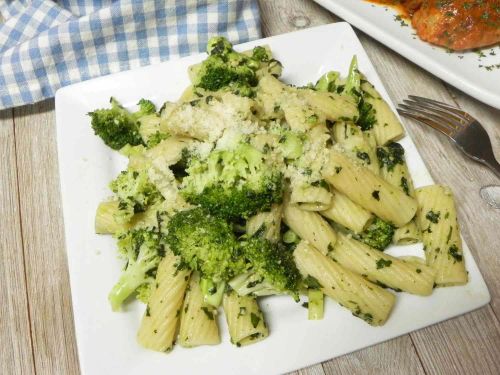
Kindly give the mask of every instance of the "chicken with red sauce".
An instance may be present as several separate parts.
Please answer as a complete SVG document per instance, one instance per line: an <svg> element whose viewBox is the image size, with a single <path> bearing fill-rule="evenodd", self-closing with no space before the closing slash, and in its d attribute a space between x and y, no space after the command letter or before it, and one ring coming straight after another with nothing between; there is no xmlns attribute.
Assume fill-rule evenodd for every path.
<svg viewBox="0 0 500 375"><path fill-rule="evenodd" d="M372 2L383 3L389 5L399 5L403 7L409 17L411 17L412 25L421 39L453 50L463 50L493 45L500 42L500 0L385 0Z"/></svg>

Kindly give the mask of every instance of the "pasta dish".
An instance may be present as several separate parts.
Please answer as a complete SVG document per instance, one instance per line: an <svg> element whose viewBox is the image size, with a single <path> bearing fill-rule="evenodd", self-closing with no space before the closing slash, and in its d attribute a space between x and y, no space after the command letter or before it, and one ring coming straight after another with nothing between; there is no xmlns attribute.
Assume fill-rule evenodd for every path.
<svg viewBox="0 0 500 375"><path fill-rule="evenodd" d="M92 128L105 144L128 158L128 166L108 185L113 195L98 205L95 221L96 233L115 237L118 253L123 260L123 272L108 294L112 310L118 311L133 298L145 303L144 314L138 326L137 340L142 347L168 353L176 343L186 348L220 343L219 318L223 313L232 343L238 347L258 342L269 336L269 328L259 305L261 297L284 295L307 308L309 320L324 318L324 296L335 301L371 326L382 326L389 318L399 291L428 297L434 288L466 284L467 276L453 195L447 186L433 185L415 189L405 159L405 150L398 142L405 132L396 115L358 68L355 56L345 77L332 70L306 86L296 87L279 80L283 67L266 45L240 54L222 37L213 37L207 45L208 58L188 69L191 82L177 102L166 102L158 109L149 99L139 99L136 109L128 110L112 97L109 106L89 113ZM402 245L423 242L426 257L394 257L383 251L392 244Z"/></svg>

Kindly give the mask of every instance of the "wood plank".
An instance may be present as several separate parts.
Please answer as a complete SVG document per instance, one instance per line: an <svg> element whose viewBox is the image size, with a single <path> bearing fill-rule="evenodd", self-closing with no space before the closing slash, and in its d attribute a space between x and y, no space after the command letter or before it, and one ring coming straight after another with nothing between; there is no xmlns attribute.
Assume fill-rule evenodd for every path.
<svg viewBox="0 0 500 375"><path fill-rule="evenodd" d="M79 372L79 368L76 348L66 255L63 239L63 225L59 189L59 179L57 166L55 132L54 103L52 99L36 105L22 107L14 111L15 116L17 160L22 230L24 246L27 286L30 303L31 328L34 348L34 358L37 374L74 374Z"/></svg>
<svg viewBox="0 0 500 375"><path fill-rule="evenodd" d="M339 358L324 363L323 366L326 375L342 374L349 375L356 374L377 375L381 374L388 375L413 374L411 375L425 374L409 335L403 336Z"/></svg>
<svg viewBox="0 0 500 375"><path fill-rule="evenodd" d="M339 20L339 18L328 12L313 1L295 0L291 1L287 0L259 0L261 12L261 20L263 36L272 36L329 23Z"/></svg>
<svg viewBox="0 0 500 375"><path fill-rule="evenodd" d="M21 231L15 152L14 130L11 110L0 111L0 215L2 222L0 229L0 286L0 343L0 374L34 374L34 367L29 318Z"/></svg>
<svg viewBox="0 0 500 375"><path fill-rule="evenodd" d="M438 325L425 328L411 334L413 338L427 374L470 374L495 375L500 374L500 362L499 358L500 338L499 332L500 328L498 322L493 315L492 309L488 306L477 311L445 322Z"/></svg>
<svg viewBox="0 0 500 375"><path fill-rule="evenodd" d="M325 375L325 373L321 364L315 364L317 365L310 366L291 373L288 374L290 375Z"/></svg>

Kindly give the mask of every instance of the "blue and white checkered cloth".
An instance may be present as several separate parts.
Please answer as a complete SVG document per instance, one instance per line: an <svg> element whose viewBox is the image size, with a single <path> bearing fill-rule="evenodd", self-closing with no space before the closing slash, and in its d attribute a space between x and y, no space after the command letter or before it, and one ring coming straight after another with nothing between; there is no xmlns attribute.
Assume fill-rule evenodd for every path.
<svg viewBox="0 0 500 375"><path fill-rule="evenodd" d="M5 21L0 24L0 109L33 103L53 96L58 88L95 77L167 60L171 58L203 51L210 36L217 34L225 36L235 44L260 37L259 7L256 0L60 0L56 2L48 0L0 0L0 13Z"/></svg>

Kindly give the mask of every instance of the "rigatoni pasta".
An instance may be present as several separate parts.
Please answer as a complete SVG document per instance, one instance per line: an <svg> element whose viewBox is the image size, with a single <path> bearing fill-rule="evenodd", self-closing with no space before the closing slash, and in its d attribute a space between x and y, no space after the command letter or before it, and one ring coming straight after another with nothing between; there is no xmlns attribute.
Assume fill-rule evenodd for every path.
<svg viewBox="0 0 500 375"><path fill-rule="evenodd" d="M374 174L369 170L352 162L348 157L337 151L331 150L328 168L324 173L324 178L338 190L362 207L375 214L382 219L392 223L397 227L401 227L410 221L415 214L417 206L415 200L407 195L399 189L390 184L380 177Z"/></svg>
<svg viewBox="0 0 500 375"><path fill-rule="evenodd" d="M275 242L280 240L280 233L282 217L283 207L281 204L276 204L272 206L270 211L266 212L262 212L255 215L249 218L246 223L246 233L251 236L256 235L260 235L269 240Z"/></svg>
<svg viewBox="0 0 500 375"><path fill-rule="evenodd" d="M413 220L401 227L395 229L393 237L393 242L396 244L404 245L416 243L421 241L421 232L415 220Z"/></svg>
<svg viewBox="0 0 500 375"><path fill-rule="evenodd" d="M382 146L390 142L400 140L404 135L404 130L400 122L397 117L386 102L381 97L372 84L367 81L363 81L361 84L361 88L366 94L364 97L365 102L372 106L376 121L373 126L373 131L377 145Z"/></svg>
<svg viewBox="0 0 500 375"><path fill-rule="evenodd" d="M202 345L215 345L220 343L220 339L217 318L217 310L215 307L205 303L203 293L200 286L200 278L198 272L194 272L191 276L185 299L182 307L178 340L180 345L184 347L194 347Z"/></svg>
<svg viewBox="0 0 500 375"><path fill-rule="evenodd" d="M379 164L375 148L371 144L366 133L362 131L359 127L350 122L342 121L338 121L333 125L332 132L333 136L336 142L343 146L343 150L348 156L374 173L379 175Z"/></svg>
<svg viewBox="0 0 500 375"><path fill-rule="evenodd" d="M255 297L249 296L240 296L232 291L224 295L223 302L224 311L232 343L238 346L243 346L257 342L265 338L270 334L266 324L262 313Z"/></svg>
<svg viewBox="0 0 500 375"><path fill-rule="evenodd" d="M324 255L304 241L299 243L294 252L295 260L299 269L304 277L312 277L317 280L321 287L322 292L353 312L353 314L364 320L368 323L375 326L384 324L388 317L393 307L395 299L394 295L378 286L367 281L362 276L351 271L343 267Z"/></svg>
<svg viewBox="0 0 500 375"><path fill-rule="evenodd" d="M321 215L351 230L356 233L362 232L368 225L374 216L373 214L351 200L345 195L337 191L333 191L333 193L330 207L320 212Z"/></svg>
<svg viewBox="0 0 500 375"><path fill-rule="evenodd" d="M365 277L369 280L380 285L386 286L396 290L424 296L431 294L433 289L436 271L430 267L423 265L416 265L394 257L372 248L342 233L338 233L338 239L334 248L328 255L342 266Z"/></svg>
<svg viewBox="0 0 500 375"><path fill-rule="evenodd" d="M323 254L327 254L333 247L336 241L336 233L333 229L319 213L302 210L296 206L291 204L285 203L283 220L300 238L308 241L310 243Z"/></svg>
<svg viewBox="0 0 500 375"><path fill-rule="evenodd" d="M380 174L386 181L399 188L407 195L411 197L415 197L413 182L406 163L403 147L398 143L391 142L386 146L381 146L377 148L377 156L379 160L381 169ZM395 230L393 241L397 244L409 244L421 241L420 231L416 222L413 219L412 221Z"/></svg>
<svg viewBox="0 0 500 375"><path fill-rule="evenodd" d="M186 288L189 282L190 270L179 270L180 263L180 259L172 253L168 252L160 263L158 267L155 283L155 287L148 302L137 336L138 342L144 347L156 351L163 352L167 352L171 350L175 341L180 318L182 305Z"/></svg>
<svg viewBox="0 0 500 375"><path fill-rule="evenodd" d="M430 185L416 190L416 196L418 203L417 219L421 230L427 264L436 271L436 284L439 286L461 285L467 283L468 277L465 265L462 248L462 244L453 195L449 188L441 185Z"/></svg>

